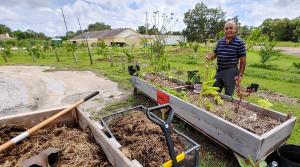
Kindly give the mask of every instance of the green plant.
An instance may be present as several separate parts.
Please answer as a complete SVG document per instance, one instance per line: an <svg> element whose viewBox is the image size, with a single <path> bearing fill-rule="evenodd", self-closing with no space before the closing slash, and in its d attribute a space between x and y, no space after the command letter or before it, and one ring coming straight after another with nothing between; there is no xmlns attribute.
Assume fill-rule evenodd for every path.
<svg viewBox="0 0 300 167"><path fill-rule="evenodd" d="M300 63L293 62L293 64L292 64L295 69L299 71L300 71Z"/></svg>
<svg viewBox="0 0 300 167"><path fill-rule="evenodd" d="M75 52L77 49L77 45L74 43L68 42L65 44L67 52L72 52L73 58L76 64L78 63L78 60L76 55Z"/></svg>
<svg viewBox="0 0 300 167"><path fill-rule="evenodd" d="M134 54L131 54L126 51L124 51L122 52L126 55L128 63L133 63L133 62L135 58Z"/></svg>
<svg viewBox="0 0 300 167"><path fill-rule="evenodd" d="M273 106L274 105L267 100L269 99L260 99L257 101L260 106L261 106L265 109L267 109Z"/></svg>
<svg viewBox="0 0 300 167"><path fill-rule="evenodd" d="M266 40L262 42L262 45L259 51L260 61L263 65L266 65L271 59L271 57L280 55L280 51L274 49L275 45L273 42L268 42L270 41Z"/></svg>
<svg viewBox="0 0 300 167"><path fill-rule="evenodd" d="M241 167L267 167L267 165L266 161L261 160L261 161L256 162L255 163L251 157L250 156L248 160L246 160L238 155L237 154L238 159L237 157L239 163Z"/></svg>
<svg viewBox="0 0 300 167"><path fill-rule="evenodd" d="M6 64L8 62L8 58L11 57L11 52L12 54L11 49L11 45L7 44L5 44L2 53L3 51L3 58Z"/></svg>
<svg viewBox="0 0 300 167"><path fill-rule="evenodd" d="M186 48L187 48L187 43L182 41L179 41L179 44L181 49Z"/></svg>

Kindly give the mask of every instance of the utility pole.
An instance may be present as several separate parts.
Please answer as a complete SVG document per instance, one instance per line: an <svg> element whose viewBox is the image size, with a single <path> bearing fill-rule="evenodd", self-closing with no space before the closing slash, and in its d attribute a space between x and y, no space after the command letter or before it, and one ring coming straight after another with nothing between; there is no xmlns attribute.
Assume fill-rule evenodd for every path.
<svg viewBox="0 0 300 167"><path fill-rule="evenodd" d="M66 30L66 34L68 42L71 44L71 42L68 35L68 30L65 18L64 13L62 8L61 7L62 15L63 17ZM73 49L72 50L73 58L74 58L76 65L77 63L77 58L75 53Z"/></svg>
<svg viewBox="0 0 300 167"><path fill-rule="evenodd" d="M87 37L83 35L85 34L83 33L79 19L77 18L78 23L80 28L80 30L82 34L82 38L85 39L85 40L87 47L90 59L90 64L92 65L93 64L92 57L89 46L87 39Z"/></svg>
<svg viewBox="0 0 300 167"><path fill-rule="evenodd" d="M146 26L145 24L146 31L146 35L148 35L148 25L149 27L148 22L148 13L146 11Z"/></svg>

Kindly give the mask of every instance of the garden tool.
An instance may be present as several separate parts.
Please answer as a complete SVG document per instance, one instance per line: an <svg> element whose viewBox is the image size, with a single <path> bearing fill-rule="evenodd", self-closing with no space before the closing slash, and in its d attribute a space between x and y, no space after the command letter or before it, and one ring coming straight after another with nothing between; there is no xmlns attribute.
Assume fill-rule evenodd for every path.
<svg viewBox="0 0 300 167"><path fill-rule="evenodd" d="M148 118L157 124L161 127L167 142L167 145L170 157L172 159L166 162L161 166L166 167L170 167L174 166L175 167L179 167L178 162L182 161L185 157L185 155L184 153L180 153L180 154L176 156L174 148L174 145L171 136L171 127L170 127L172 119L173 119L174 113L170 105L169 104L165 104L163 105L157 106L150 108L147 110L147 114ZM167 109L168 111L168 116L166 121L162 120L159 118L153 113L152 112L161 110L163 109Z"/></svg>
<svg viewBox="0 0 300 167"><path fill-rule="evenodd" d="M25 167L37 167L35 166L42 167L50 167L54 165L57 161L58 157L58 154L60 150L57 148L50 147L39 153L39 154L32 157L24 161L22 166Z"/></svg>
<svg viewBox="0 0 300 167"><path fill-rule="evenodd" d="M96 95L99 94L99 91L96 91L94 92L82 99L63 110L52 116L48 118L42 122L38 124L33 127L22 133L5 143L0 146L0 152L1 152L13 145L17 144L19 142L29 136L36 131L42 128L48 124L61 116L65 114L82 103L90 99Z"/></svg>

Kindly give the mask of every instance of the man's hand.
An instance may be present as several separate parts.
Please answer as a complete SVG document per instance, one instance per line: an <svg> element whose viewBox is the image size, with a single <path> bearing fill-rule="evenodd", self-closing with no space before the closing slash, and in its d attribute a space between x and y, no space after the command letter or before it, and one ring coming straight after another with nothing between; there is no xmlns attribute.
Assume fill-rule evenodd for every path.
<svg viewBox="0 0 300 167"><path fill-rule="evenodd" d="M236 86L239 82L240 84L242 80L242 75L238 74L240 75L235 76L234 79L236 82Z"/></svg>
<svg viewBox="0 0 300 167"><path fill-rule="evenodd" d="M206 56L206 60L213 60L215 58L215 54L213 53L208 53Z"/></svg>

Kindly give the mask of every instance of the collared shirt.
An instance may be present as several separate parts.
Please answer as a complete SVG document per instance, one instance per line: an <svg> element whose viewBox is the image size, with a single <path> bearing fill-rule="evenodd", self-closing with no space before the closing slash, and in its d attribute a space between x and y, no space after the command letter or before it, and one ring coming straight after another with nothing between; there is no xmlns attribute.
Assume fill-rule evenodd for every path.
<svg viewBox="0 0 300 167"><path fill-rule="evenodd" d="M246 50L244 42L239 38L235 36L234 36L232 40L228 43L226 42L226 38L223 38L219 40L214 51L217 55L217 62L218 68L227 68L237 66L240 57L246 56Z"/></svg>

